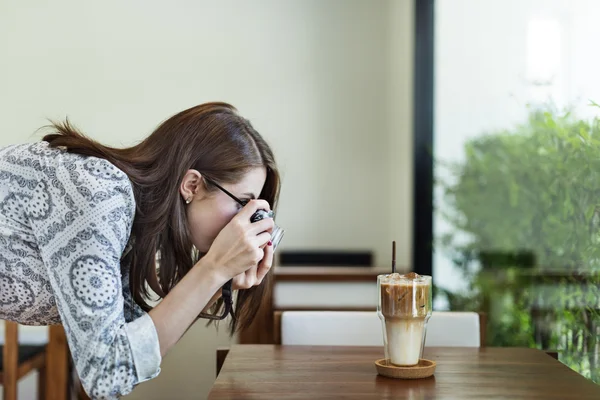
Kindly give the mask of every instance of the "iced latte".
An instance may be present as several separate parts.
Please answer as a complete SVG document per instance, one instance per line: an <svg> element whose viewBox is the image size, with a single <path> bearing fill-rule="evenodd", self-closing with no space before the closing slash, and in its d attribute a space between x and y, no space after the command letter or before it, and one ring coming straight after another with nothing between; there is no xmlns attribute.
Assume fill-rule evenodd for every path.
<svg viewBox="0 0 600 400"><path fill-rule="evenodd" d="M418 364L421 357L426 333L426 326L432 311L431 277L411 273L403 275L395 273L387 275L378 275L378 289L379 297L378 314L383 323L384 340L386 357L392 364L400 366L410 366Z"/></svg>

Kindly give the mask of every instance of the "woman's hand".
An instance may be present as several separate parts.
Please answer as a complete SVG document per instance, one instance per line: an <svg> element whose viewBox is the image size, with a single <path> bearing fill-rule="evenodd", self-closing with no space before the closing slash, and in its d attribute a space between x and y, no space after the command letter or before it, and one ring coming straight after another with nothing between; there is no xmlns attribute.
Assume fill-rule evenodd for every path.
<svg viewBox="0 0 600 400"><path fill-rule="evenodd" d="M274 225L273 218L266 218L254 223L249 222L251 217L258 209L270 210L269 204L263 200L252 200L224 227L215 239L208 252L201 260L211 271L221 286L230 279L236 277L239 288L251 287L262 280L272 265L273 251L272 246L268 245Z"/></svg>
<svg viewBox="0 0 600 400"><path fill-rule="evenodd" d="M263 247L264 256L259 264L237 275L233 279L232 288L233 290L248 289L254 286L257 286L261 284L264 278L271 268L273 264L273 260L274 250L271 242L269 241L267 245Z"/></svg>

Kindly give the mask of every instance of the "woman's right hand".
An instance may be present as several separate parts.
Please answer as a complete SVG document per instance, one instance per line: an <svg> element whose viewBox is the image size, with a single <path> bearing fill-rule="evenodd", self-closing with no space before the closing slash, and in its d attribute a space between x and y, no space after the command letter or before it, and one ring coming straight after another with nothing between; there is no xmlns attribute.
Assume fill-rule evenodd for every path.
<svg viewBox="0 0 600 400"><path fill-rule="evenodd" d="M211 269L220 285L239 274L243 273L252 268L256 268L258 264L264 257L264 248L271 239L271 233L274 227L274 222L272 218L266 218L254 223L250 221L251 216L259 209L270 211L268 202L261 200L251 200L221 231L215 239L206 255L200 260L207 262L207 266Z"/></svg>

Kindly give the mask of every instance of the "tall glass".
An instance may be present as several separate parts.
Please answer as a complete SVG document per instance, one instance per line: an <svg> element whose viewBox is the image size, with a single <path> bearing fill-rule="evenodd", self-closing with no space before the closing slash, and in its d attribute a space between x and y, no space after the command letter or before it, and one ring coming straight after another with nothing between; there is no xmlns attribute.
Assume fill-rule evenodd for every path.
<svg viewBox="0 0 600 400"><path fill-rule="evenodd" d="M426 335L427 324L432 312L432 277L411 273L404 275L395 273L387 275L378 275L378 314L382 324L384 339L385 357L387 362L399 366L413 366L418 364L423 352Z"/></svg>

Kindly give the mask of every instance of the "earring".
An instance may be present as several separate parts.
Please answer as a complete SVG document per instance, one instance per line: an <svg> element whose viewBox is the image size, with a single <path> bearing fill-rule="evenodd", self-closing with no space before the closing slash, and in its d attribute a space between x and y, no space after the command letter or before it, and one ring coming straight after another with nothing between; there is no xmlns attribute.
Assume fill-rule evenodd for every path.
<svg viewBox="0 0 600 400"><path fill-rule="evenodd" d="M190 197L186 199L185 202L186 204L190 204L191 203L191 199L193 198Z"/></svg>

